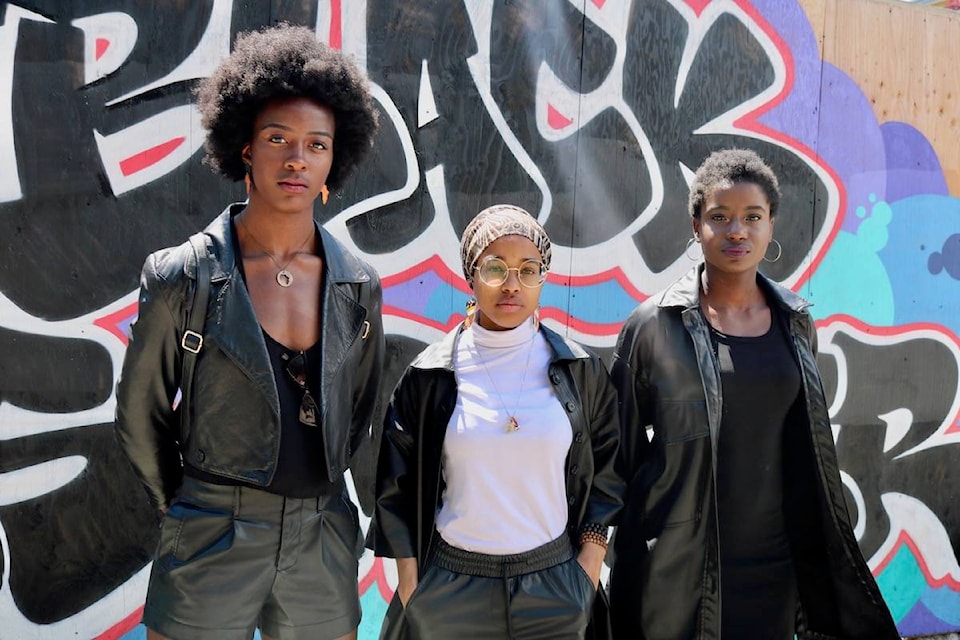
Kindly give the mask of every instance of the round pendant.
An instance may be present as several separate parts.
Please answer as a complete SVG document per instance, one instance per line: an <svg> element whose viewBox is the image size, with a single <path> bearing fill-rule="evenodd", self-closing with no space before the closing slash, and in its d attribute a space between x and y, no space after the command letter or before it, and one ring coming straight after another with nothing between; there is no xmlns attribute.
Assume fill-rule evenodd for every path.
<svg viewBox="0 0 960 640"><path fill-rule="evenodd" d="M277 273L276 278L277 281L280 286L285 288L291 286L293 280L293 276L287 269L282 269Z"/></svg>

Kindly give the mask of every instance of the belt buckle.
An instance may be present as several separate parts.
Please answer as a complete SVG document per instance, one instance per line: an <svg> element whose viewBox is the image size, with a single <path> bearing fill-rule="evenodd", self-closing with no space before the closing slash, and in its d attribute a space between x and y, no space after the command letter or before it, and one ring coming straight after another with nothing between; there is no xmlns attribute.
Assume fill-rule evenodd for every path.
<svg viewBox="0 0 960 640"><path fill-rule="evenodd" d="M191 330L184 331L181 341L181 346L184 350L194 354L198 354L202 347L203 343L203 336Z"/></svg>

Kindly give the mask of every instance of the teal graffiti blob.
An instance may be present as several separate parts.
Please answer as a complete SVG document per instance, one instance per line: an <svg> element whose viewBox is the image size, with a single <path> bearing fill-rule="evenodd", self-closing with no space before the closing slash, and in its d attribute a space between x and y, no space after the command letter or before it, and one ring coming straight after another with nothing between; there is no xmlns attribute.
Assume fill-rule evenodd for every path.
<svg viewBox="0 0 960 640"><path fill-rule="evenodd" d="M857 208L856 215L863 219L855 233L840 231L814 274L799 292L814 303L811 312L815 319L821 319L837 314L847 314L875 326L887 326L894 322L894 293L885 267L878 254L887 244L889 239L889 225L893 216L892 208L884 201L873 202L869 215L863 205Z"/></svg>

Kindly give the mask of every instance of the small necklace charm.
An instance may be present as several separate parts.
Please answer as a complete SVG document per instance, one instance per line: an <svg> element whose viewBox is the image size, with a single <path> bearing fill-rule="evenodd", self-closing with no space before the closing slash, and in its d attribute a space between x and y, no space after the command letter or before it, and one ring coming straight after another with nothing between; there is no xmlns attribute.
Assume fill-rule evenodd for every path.
<svg viewBox="0 0 960 640"><path fill-rule="evenodd" d="M530 338L527 353L527 358L523 373L519 387L518 400L513 412L510 412L484 360L479 347L475 343L474 347L476 358L486 373L492 389L496 395L508 417L505 433L514 433L520 430L519 422L515 416L516 412L519 408L524 389L525 382L531 359L536 333Z"/></svg>
<svg viewBox="0 0 960 640"><path fill-rule="evenodd" d="M311 232L296 251L291 256L285 264L281 264L251 232L244 223L241 217L236 218L248 236L270 259L279 270L276 275L276 280L279 286L286 289L292 285L294 278L293 274L287 268L292 262L303 250L306 245L314 236L315 230L311 229Z"/></svg>

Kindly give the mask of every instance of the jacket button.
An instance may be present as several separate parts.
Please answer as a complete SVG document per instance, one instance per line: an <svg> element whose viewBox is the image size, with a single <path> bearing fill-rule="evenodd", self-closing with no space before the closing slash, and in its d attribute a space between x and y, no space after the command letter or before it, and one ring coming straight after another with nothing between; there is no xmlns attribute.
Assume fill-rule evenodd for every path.
<svg viewBox="0 0 960 640"><path fill-rule="evenodd" d="M560 380L560 376L556 373L555 372L550 374L550 378L551 382L555 385L559 384Z"/></svg>
<svg viewBox="0 0 960 640"><path fill-rule="evenodd" d="M570 474L573 475L577 475L577 474L579 470L577 465L573 465L570 469Z"/></svg>
<svg viewBox="0 0 960 640"><path fill-rule="evenodd" d="M576 503L576 499L574 496L570 496L568 499L568 503L571 507L572 506Z"/></svg>
<svg viewBox="0 0 960 640"><path fill-rule="evenodd" d="M196 453L196 458L198 462L203 462L205 459L205 454L204 450L200 449L198 449Z"/></svg>
<svg viewBox="0 0 960 640"><path fill-rule="evenodd" d="M565 406L566 410L571 413L575 411L576 406L575 405L572 401L568 401Z"/></svg>
<svg viewBox="0 0 960 640"><path fill-rule="evenodd" d="M574 437L574 442L577 443L581 443L583 440L583 432L581 431L577 431Z"/></svg>

